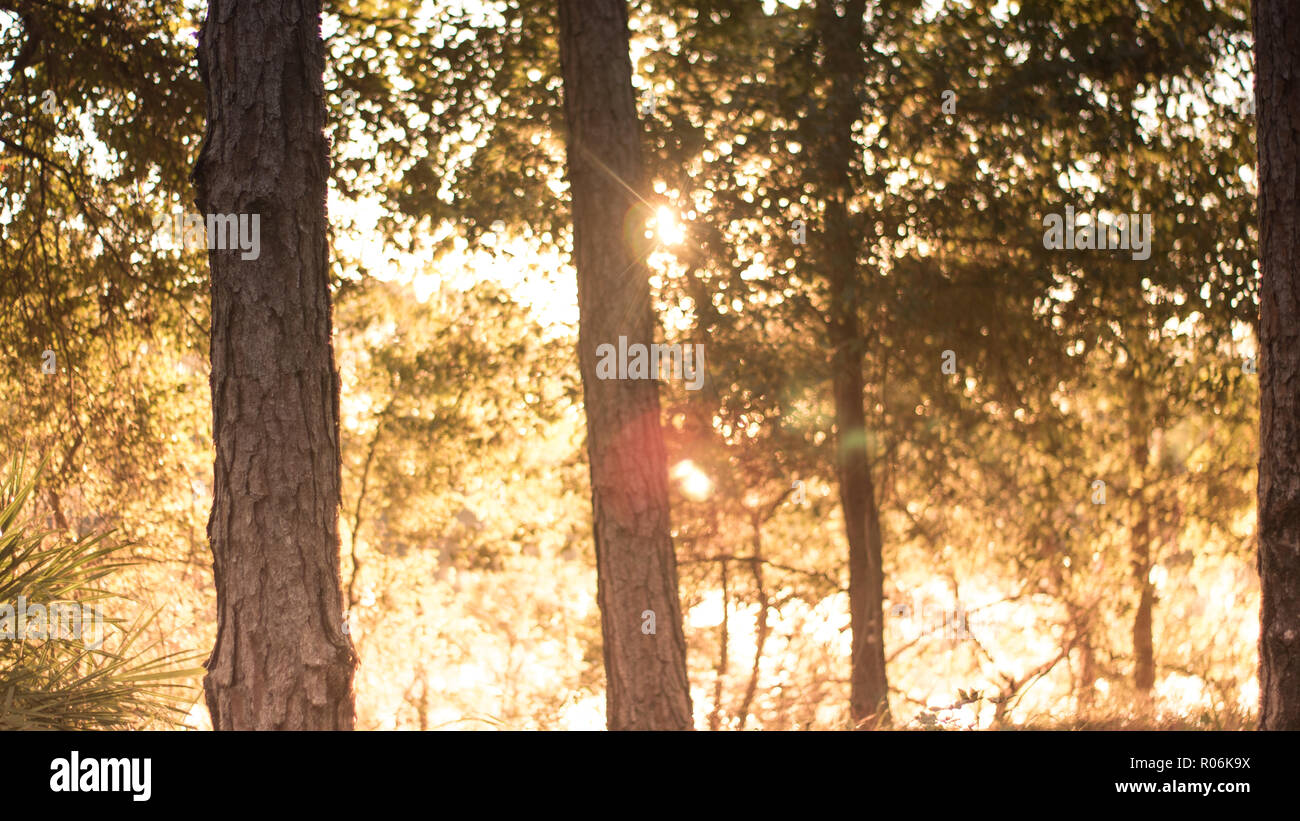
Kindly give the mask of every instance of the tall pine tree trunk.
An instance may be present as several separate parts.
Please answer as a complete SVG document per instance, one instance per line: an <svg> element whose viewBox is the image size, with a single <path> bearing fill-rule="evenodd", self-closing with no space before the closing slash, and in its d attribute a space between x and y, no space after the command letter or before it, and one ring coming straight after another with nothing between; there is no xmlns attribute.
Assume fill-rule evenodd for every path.
<svg viewBox="0 0 1300 821"><path fill-rule="evenodd" d="M1153 628L1154 588L1150 580L1151 560L1151 527L1149 503L1146 490L1146 484L1150 459L1148 406L1144 385L1140 376L1134 373L1129 383L1130 400L1128 431L1131 465L1135 477L1130 505L1130 545L1132 569L1139 593L1132 631L1135 662L1134 685L1140 696L1149 696L1154 686L1156 670L1154 656Z"/></svg>
<svg viewBox="0 0 1300 821"><path fill-rule="evenodd" d="M853 321L832 337L835 352L832 363L837 435L838 481L849 549L849 587L852 658L850 696L851 716L856 726L870 728L888 725L890 720L883 640L883 582L881 530L866 446L866 425L863 404L863 359L860 333L853 335L857 325Z"/></svg>
<svg viewBox="0 0 1300 821"><path fill-rule="evenodd" d="M597 348L603 344L651 345L655 331L648 276L643 254L645 214L640 205L643 171L628 49L629 35L625 0L560 0L559 11L560 46L568 136L567 159L571 191L580 316L579 355L585 402L604 657L607 682L607 723L610 729L691 729L692 721L675 556L671 540L666 458L656 380L596 378Z"/></svg>
<svg viewBox="0 0 1300 821"><path fill-rule="evenodd" d="M857 310L863 293L857 262L859 243L852 226L847 203L853 194L851 179L852 156L859 150L853 138L853 126L860 117L859 88L866 78L862 53L865 1L847 2L844 17L835 14L836 2L819 0L816 10L817 34L825 54L824 66L831 83L826 104L827 123L823 141L812 147L825 206L823 235L819 242L819 262L829 283L832 302L828 339L832 352L832 376L837 442L837 475L849 549L849 590L852 642L850 712L856 727L884 726L890 722L883 639L883 578L881 529L867 451L863 369L865 345Z"/></svg>
<svg viewBox="0 0 1300 821"><path fill-rule="evenodd" d="M1153 615L1155 600L1155 589L1150 580L1150 531L1148 514L1143 510L1131 531L1131 539L1133 543L1133 564L1135 579L1139 588L1139 597L1133 625L1133 642L1135 658L1134 685L1139 694L1149 697L1155 684L1156 670L1154 654Z"/></svg>
<svg viewBox="0 0 1300 821"><path fill-rule="evenodd" d="M1300 6L1292 0L1256 0L1252 13L1256 43L1256 106L1258 130L1260 269L1261 420L1258 492L1258 567L1261 585L1260 673L1260 728L1268 730L1300 730Z"/></svg>
<svg viewBox="0 0 1300 821"><path fill-rule="evenodd" d="M209 525L218 603L218 634L204 683L214 729L353 729L354 651L342 628L338 525L340 479L337 378L332 349L326 220L327 152L319 1L304 0L211 0L199 47L200 69L208 91L208 125L194 177L202 213L260 215L259 256L247 259L241 250L210 250L212 281L211 385L216 449L214 499Z"/></svg>

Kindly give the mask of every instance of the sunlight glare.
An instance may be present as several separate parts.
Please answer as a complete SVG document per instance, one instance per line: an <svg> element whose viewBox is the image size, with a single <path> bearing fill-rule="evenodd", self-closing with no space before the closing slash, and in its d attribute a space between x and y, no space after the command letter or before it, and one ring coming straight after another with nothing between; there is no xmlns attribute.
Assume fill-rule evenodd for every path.
<svg viewBox="0 0 1300 821"><path fill-rule="evenodd" d="M698 468L694 464L691 460L685 460L675 465L672 471L672 477L680 482L682 492L689 499L693 501L702 501L708 498L711 493L713 486L712 480Z"/></svg>
<svg viewBox="0 0 1300 821"><path fill-rule="evenodd" d="M682 243L685 238L685 229L676 219L670 209L661 206L656 213L655 228L657 238L663 245L676 245Z"/></svg>

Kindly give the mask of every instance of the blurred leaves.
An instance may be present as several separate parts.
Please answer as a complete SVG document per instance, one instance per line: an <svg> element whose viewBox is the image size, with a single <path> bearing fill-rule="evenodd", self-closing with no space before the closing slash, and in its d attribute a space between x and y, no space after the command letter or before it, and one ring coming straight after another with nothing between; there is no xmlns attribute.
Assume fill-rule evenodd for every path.
<svg viewBox="0 0 1300 821"><path fill-rule="evenodd" d="M0 730L65 730L180 727L199 692L188 680L201 675L201 669L177 667L200 658L196 653L158 654L156 646L142 641L152 617L141 617L128 624L108 616L97 630L105 632L91 642L84 623L77 621L83 635L68 637L46 626L43 637L0 638ZM82 608L117 608L125 601L104 585L130 564L116 557L121 546L107 544L108 534L74 540L37 531L22 514L41 472L28 479L23 458L14 458L0 484L0 603L23 606L69 603Z"/></svg>

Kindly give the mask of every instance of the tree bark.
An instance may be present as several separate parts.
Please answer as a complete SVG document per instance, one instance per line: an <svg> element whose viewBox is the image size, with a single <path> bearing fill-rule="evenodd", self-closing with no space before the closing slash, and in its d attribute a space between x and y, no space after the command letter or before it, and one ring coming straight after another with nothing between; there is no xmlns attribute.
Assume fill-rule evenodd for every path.
<svg viewBox="0 0 1300 821"><path fill-rule="evenodd" d="M753 556L751 562L751 569L755 582L756 598L758 609L756 620L756 636L755 651L749 680L739 712L738 730L744 730L758 686L761 667L761 661L769 634L768 611L770 604L766 590L763 569L762 534L761 535L762 519L757 510L751 517Z"/></svg>
<svg viewBox="0 0 1300 821"><path fill-rule="evenodd" d="M1259 644L1260 728L1267 730L1300 730L1300 7L1291 0L1256 0L1252 11L1256 45L1256 101L1258 162L1260 259L1260 385L1261 417L1258 492L1258 567L1261 584L1261 624Z"/></svg>
<svg viewBox="0 0 1300 821"><path fill-rule="evenodd" d="M342 631L338 517L340 479L337 376L332 349L326 211L329 151L326 139L320 4L311 0L211 0L199 45L200 71L207 88L208 124L194 176L201 213L260 215L260 256L244 260L241 250L209 250L212 278L211 385L216 456L213 506L209 522L217 597L218 637L203 680L214 729L353 729L355 653Z"/></svg>
<svg viewBox="0 0 1300 821"><path fill-rule="evenodd" d="M853 334L857 319L842 318L840 329L832 338L835 349L833 361L839 487L849 549L849 587L852 660L850 698L851 716L856 727L871 728L889 725L890 719L883 639L883 593L882 536L866 447L866 426L863 401L861 338Z"/></svg>
<svg viewBox="0 0 1300 821"><path fill-rule="evenodd" d="M880 727L890 723L883 637L883 595L882 536L866 444L863 371L865 347L858 309L862 288L857 268L858 245L847 205L853 193L851 178L852 158L857 151L852 128L861 115L857 89L865 79L863 48L865 1L847 2L844 17L837 15L833 1L819 0L815 13L818 37L825 51L825 69L831 80L825 114L828 120L824 141L813 147L825 202L823 235L818 243L820 262L830 287L831 303L828 326L836 427L838 483L849 549L849 591L852 640L850 711L855 727Z"/></svg>
<svg viewBox="0 0 1300 821"><path fill-rule="evenodd" d="M1141 377L1135 373L1130 381L1129 434L1130 456L1135 477L1133 494L1130 500L1130 545L1132 569L1139 592L1138 603L1133 624L1133 643L1135 660L1134 685L1140 696L1149 697L1154 686L1156 670L1154 655L1153 630L1154 587L1150 580L1151 558L1151 529L1149 501L1146 497L1146 483L1150 458L1148 405Z"/></svg>
<svg viewBox="0 0 1300 821"><path fill-rule="evenodd" d="M1156 674L1153 633L1153 614L1155 599L1154 587L1149 578L1150 568L1150 546L1149 523L1144 512L1131 533L1134 546L1133 566L1136 580L1139 586L1139 598L1133 626L1133 641L1135 656L1134 685L1140 696L1149 697L1154 687Z"/></svg>
<svg viewBox="0 0 1300 821"><path fill-rule="evenodd" d="M709 730L714 731L720 730L723 716L723 686L728 672L729 630L729 616L730 594L727 560L724 556L719 562L722 589L722 619L719 630L719 657L715 672L714 689L714 706L709 717Z"/></svg>
<svg viewBox="0 0 1300 821"><path fill-rule="evenodd" d="M647 267L644 262L643 170L628 51L629 35L625 0L560 0L559 33L567 127L567 166L571 192L580 316L579 355L584 394L607 695L607 723L610 729L692 729L692 719L676 564L671 537L666 458L656 380L597 379L596 350L602 344L652 344L654 327ZM643 632L646 610L653 614L655 633Z"/></svg>

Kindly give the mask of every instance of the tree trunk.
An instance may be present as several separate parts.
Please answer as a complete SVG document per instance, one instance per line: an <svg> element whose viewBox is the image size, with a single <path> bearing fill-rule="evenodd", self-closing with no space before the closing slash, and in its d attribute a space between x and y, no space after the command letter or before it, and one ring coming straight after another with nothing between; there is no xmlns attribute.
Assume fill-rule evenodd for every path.
<svg viewBox="0 0 1300 821"><path fill-rule="evenodd" d="M849 549L849 586L852 657L850 707L855 727L887 726L890 720L883 640L883 593L882 538L867 454L863 390L861 336L849 340L832 338L836 349L833 362L839 487Z"/></svg>
<svg viewBox="0 0 1300 821"><path fill-rule="evenodd" d="M1097 672L1096 651L1093 645L1091 620L1088 615L1076 612L1071 612L1071 620L1074 626L1074 633L1079 654L1079 671L1076 690L1076 712L1086 715L1091 713L1095 705Z"/></svg>
<svg viewBox="0 0 1300 821"><path fill-rule="evenodd" d="M311 0L211 0L199 44L200 71L208 91L208 127L194 174L201 213L260 215L259 255L247 259L241 250L209 250L212 279L211 385L216 456L213 506L209 522L217 597L218 637L203 680L214 729L353 729L355 653L342 631L338 517L340 474L338 434L338 381L333 359L326 231L326 189L330 155L326 139L320 4Z"/></svg>
<svg viewBox="0 0 1300 821"><path fill-rule="evenodd" d="M627 346L653 343L654 323L644 251L643 170L628 51L628 26L625 0L561 0L559 7L560 46L567 127L567 167L571 190L580 315L579 344L593 500L594 528L607 691L607 723L610 729L692 729L692 720L675 557L671 540L666 458L657 385L653 379L597 379L597 347L627 337Z"/></svg>
<svg viewBox="0 0 1300 821"><path fill-rule="evenodd" d="M1140 592L1133 628L1133 639L1135 658L1134 685L1140 695L1149 697L1154 687L1156 672L1153 636L1153 612L1155 600L1154 587L1149 579L1150 563L1150 544L1148 524L1145 513L1132 532L1134 544L1134 569Z"/></svg>
<svg viewBox="0 0 1300 821"><path fill-rule="evenodd" d="M770 631L768 621L768 611L770 604L765 585L763 567L762 532L762 518L756 510L751 517L753 556L751 562L751 571L755 582L756 598L758 609L756 623L756 636L755 651L749 680L739 713L738 730L744 730L752 703L757 691L761 667L761 661Z"/></svg>
<svg viewBox="0 0 1300 821"><path fill-rule="evenodd" d="M849 551L849 590L852 643L850 713L856 727L888 726L890 720L883 640L883 579L881 530L867 452L863 369L865 346L857 311L863 290L857 268L858 244L851 222L847 204L852 195L851 164L857 149L852 128L860 116L857 90L865 77L862 49L865 1L848 2L844 17L835 14L835 3L819 0L816 11L818 37L825 51L825 69L831 80L825 115L828 119L824 141L813 147L825 205L823 235L818 242L819 261L830 286L832 306L828 325L837 438L837 473Z"/></svg>
<svg viewBox="0 0 1300 821"><path fill-rule="evenodd" d="M720 571L722 588L722 617L719 640L720 644L718 661L715 673L714 690L714 706L709 717L709 730L714 731L720 730L723 716L723 687L728 671L730 592L727 559L723 557L720 561Z"/></svg>
<svg viewBox="0 0 1300 821"><path fill-rule="evenodd" d="M1148 409L1144 388L1140 375L1134 374L1130 382L1129 433L1130 456L1135 477L1133 494L1130 500L1130 546L1133 575L1139 591L1138 604L1133 623L1134 671L1134 685L1140 696L1149 697L1154 686L1156 669L1154 659L1153 628L1154 587L1150 580L1151 558L1151 529L1149 503L1145 487L1150 459Z"/></svg>
<svg viewBox="0 0 1300 821"><path fill-rule="evenodd" d="M1260 728L1267 730L1300 730L1300 7L1291 0L1256 0L1252 11L1256 43L1256 94L1260 239L1260 381L1261 421L1258 490L1258 567L1261 585L1260 673Z"/></svg>

